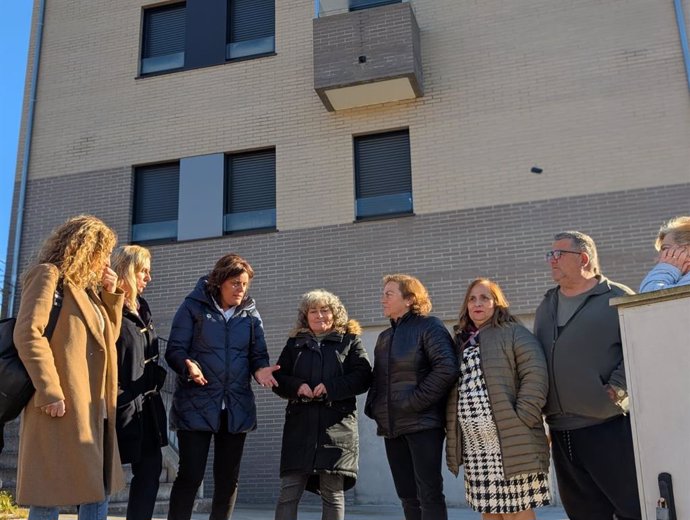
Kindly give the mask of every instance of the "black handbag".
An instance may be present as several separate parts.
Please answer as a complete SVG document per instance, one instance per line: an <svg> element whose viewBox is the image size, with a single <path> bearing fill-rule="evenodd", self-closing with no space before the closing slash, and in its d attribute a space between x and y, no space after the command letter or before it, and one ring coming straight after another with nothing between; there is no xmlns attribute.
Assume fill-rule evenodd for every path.
<svg viewBox="0 0 690 520"><path fill-rule="evenodd" d="M17 318L0 319L0 425L16 418L28 403L35 391L33 384L19 356L13 341L13 334ZM59 282L55 292L53 305L45 331L44 336L50 340L56 324L62 304L62 286Z"/></svg>

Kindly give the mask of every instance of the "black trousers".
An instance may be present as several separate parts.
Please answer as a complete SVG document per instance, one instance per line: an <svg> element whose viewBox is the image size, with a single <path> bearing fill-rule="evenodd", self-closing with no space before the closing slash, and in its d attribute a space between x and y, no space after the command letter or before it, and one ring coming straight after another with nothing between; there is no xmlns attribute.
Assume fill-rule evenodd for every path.
<svg viewBox="0 0 690 520"><path fill-rule="evenodd" d="M157 427L155 425L153 415L147 412L151 409L145 406L143 417L143 439L139 461L131 463L133 476L130 486L126 518L128 520L150 520L153 516L159 485L160 476L162 468L162 455Z"/></svg>
<svg viewBox="0 0 690 520"><path fill-rule="evenodd" d="M177 431L180 458L178 473L173 485L171 493L168 520L190 520L196 494L204 476L211 438L214 440L214 452L213 471L215 484L209 520L227 520L231 517L236 500L240 465L246 433L233 434L226 431L217 432ZM222 416L221 424L225 430L228 420Z"/></svg>
<svg viewBox="0 0 690 520"><path fill-rule="evenodd" d="M154 511L156 499L159 487L159 482L162 466L162 455L160 447L156 447L144 452L141 459L137 462L131 464L133 476L130 485L130 489L127 509L126 520L151 520Z"/></svg>
<svg viewBox="0 0 690 520"><path fill-rule="evenodd" d="M443 480L441 471L443 443L445 435L444 430L439 428L404 435L394 438L385 438L385 447L388 460L397 494L401 501L406 520L447 520L447 511L443 489Z"/></svg>
<svg viewBox="0 0 690 520"><path fill-rule="evenodd" d="M560 431L552 431L552 441L553 455L560 496L566 513L571 520L612 520L614 513L618 520L641 519L641 514L629 416L622 416L599 425L574 430Z"/></svg>

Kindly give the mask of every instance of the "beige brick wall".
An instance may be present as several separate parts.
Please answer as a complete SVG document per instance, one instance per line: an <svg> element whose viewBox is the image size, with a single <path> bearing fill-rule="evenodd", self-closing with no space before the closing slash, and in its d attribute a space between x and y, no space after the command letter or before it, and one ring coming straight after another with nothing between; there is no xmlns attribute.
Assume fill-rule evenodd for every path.
<svg viewBox="0 0 690 520"><path fill-rule="evenodd" d="M414 210L420 214L457 209L687 182L690 177L690 103L672 2L656 0L412 0L421 33L426 95L422 99L328 114L313 90L312 53L313 0L277 0L276 56L137 79L142 6L152 3L142 0L50 0L47 10L30 176L34 179L273 145L277 149L278 228L283 230L350 222L354 219L352 134L408 127L411 134ZM533 163L545 168L541 176L528 173ZM690 0L684 0L686 11L690 13Z"/></svg>

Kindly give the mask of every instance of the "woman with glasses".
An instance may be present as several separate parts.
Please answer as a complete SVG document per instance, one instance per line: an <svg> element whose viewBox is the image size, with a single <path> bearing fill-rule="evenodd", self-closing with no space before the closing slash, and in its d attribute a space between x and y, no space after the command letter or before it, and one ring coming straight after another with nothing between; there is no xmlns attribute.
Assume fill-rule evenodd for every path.
<svg viewBox="0 0 690 520"><path fill-rule="evenodd" d="M681 216L673 219L664 224L658 232L655 247L659 254L656 265L647 275L641 284L640 289L641 293L680 286L690 285L690 216Z"/></svg>
<svg viewBox="0 0 690 520"><path fill-rule="evenodd" d="M283 432L280 469L281 487L275 514L275 520L296 520L299 501L305 489L320 494L323 506L322 520L344 520L345 503L344 492L354 486L357 478L359 443L356 404L356 396L370 388L371 366L359 336L361 329L357 322L348 318L347 312L338 297L327 291L318 289L304 294L299 305L297 321L279 358L278 365L282 367L274 376L279 385L272 390L288 401Z"/></svg>
<svg viewBox="0 0 690 520"><path fill-rule="evenodd" d="M171 426L177 433L179 448L179 468L171 493L168 520L190 520L196 494L204 476L210 441L214 440L214 487L210 520L230 519L234 508L240 465L246 434L256 428L256 408L251 383L251 376L264 388L278 385L272 374L280 367L270 366L261 318L254 301L247 293L254 271L246 260L235 254L228 254L218 260L210 274L199 279L193 291L187 296L174 317L165 357L168 364L178 375L171 412Z"/></svg>
<svg viewBox="0 0 690 520"><path fill-rule="evenodd" d="M393 274L385 277L381 302L385 316L390 319L390 326L379 335L376 343L372 385L367 397L365 413L377 422L377 434L384 437L386 453L397 493L401 501L406 520L447 520L447 514L441 470L445 420L445 404L448 391L458 378L458 362L452 338L442 321L429 315L432 306L427 290L418 279L406 274Z"/></svg>
<svg viewBox="0 0 690 520"><path fill-rule="evenodd" d="M114 254L112 268L118 276L118 284L125 294L122 327L117 341L118 377L118 391L116 425L121 460L123 464L130 463L133 475L130 486L126 520L149 520L153 516L162 466L162 447L167 445L166 411L159 392L165 380L166 370L158 364L159 351L158 340L148 304L142 295L151 279L151 254L146 248L135 245L119 247Z"/></svg>
<svg viewBox="0 0 690 520"><path fill-rule="evenodd" d="M548 382L546 363L540 343L508 310L509 305L499 285L485 277L473 281L467 289L455 330L460 366L460 377L449 396L446 411L446 426L447 436L446 457L449 470L457 476L460 464L465 466L465 491L467 503L485 519L531 520L535 518L533 508L549 504L549 489L547 477L549 468L549 449L543 423L541 410L546 401Z"/></svg>

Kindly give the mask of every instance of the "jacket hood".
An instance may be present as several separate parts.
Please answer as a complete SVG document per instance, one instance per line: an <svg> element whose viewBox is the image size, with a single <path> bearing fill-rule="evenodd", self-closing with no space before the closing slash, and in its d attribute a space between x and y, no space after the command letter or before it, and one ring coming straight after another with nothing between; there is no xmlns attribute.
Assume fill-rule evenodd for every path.
<svg viewBox="0 0 690 520"><path fill-rule="evenodd" d="M362 328L358 321L351 319L346 323L345 328L337 328L330 332L329 335L333 333L341 334L348 334L357 335L361 334ZM307 328L296 328L291 331L289 337L294 338L298 336L314 336L313 332Z"/></svg>
<svg viewBox="0 0 690 520"><path fill-rule="evenodd" d="M215 310L216 306L208 288L208 276L201 276L197 282L194 289L185 297L188 299L194 300L206 305ZM247 294L236 310L236 313L241 310L249 312L255 310L256 306L254 300Z"/></svg>

